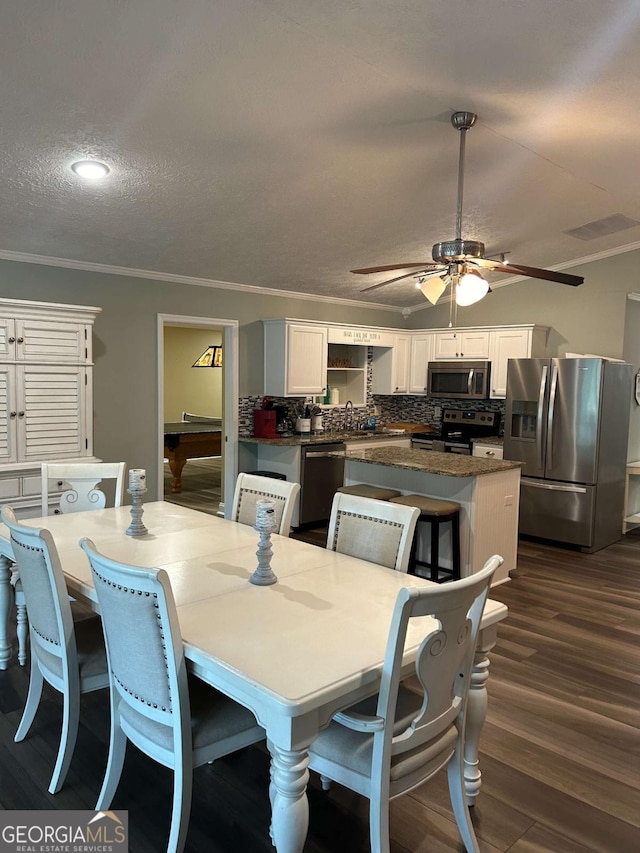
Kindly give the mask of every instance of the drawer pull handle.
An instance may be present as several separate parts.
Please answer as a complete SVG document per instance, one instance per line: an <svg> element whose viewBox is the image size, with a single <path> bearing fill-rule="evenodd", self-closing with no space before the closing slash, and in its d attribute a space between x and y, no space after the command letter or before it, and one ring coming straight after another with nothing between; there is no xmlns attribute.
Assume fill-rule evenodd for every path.
<svg viewBox="0 0 640 853"><path fill-rule="evenodd" d="M62 487L64 481L59 480L58 482L57 480L57 483L58 487Z"/></svg>
<svg viewBox="0 0 640 853"><path fill-rule="evenodd" d="M495 451L489 450L487 452L486 450L486 455L489 456L493 456L495 455Z"/></svg>
<svg viewBox="0 0 640 853"><path fill-rule="evenodd" d="M16 342L20 344L24 342L24 338L22 337L18 337Z"/></svg>
<svg viewBox="0 0 640 853"><path fill-rule="evenodd" d="M17 412L16 411L12 411L11 413L10 411L10 418L15 418L17 414Z"/></svg>
<svg viewBox="0 0 640 853"><path fill-rule="evenodd" d="M21 418L23 418L25 416L25 412L23 411L19 411L18 413L18 417Z"/></svg>
<svg viewBox="0 0 640 853"><path fill-rule="evenodd" d="M15 343L16 338L12 336L8 338L8 343L12 344Z"/></svg>

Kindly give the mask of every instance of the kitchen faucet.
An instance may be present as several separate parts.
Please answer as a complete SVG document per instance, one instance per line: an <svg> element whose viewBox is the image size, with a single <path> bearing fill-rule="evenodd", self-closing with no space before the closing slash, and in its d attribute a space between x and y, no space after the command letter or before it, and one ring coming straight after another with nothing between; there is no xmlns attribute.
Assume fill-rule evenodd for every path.
<svg viewBox="0 0 640 853"><path fill-rule="evenodd" d="M345 405L344 416L344 429L352 429L353 425L353 404L351 400L348 400Z"/></svg>

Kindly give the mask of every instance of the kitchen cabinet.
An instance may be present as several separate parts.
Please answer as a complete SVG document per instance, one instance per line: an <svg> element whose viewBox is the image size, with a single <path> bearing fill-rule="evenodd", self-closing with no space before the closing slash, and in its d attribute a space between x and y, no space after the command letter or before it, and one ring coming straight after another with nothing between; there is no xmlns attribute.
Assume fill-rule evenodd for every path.
<svg viewBox="0 0 640 853"><path fill-rule="evenodd" d="M60 460L97 461L92 455L92 362L91 331L100 308L0 299L2 315L0 322L0 505L10 503L20 518L40 513L40 467L42 462Z"/></svg>
<svg viewBox="0 0 640 853"><path fill-rule="evenodd" d="M427 370L429 361L433 361L435 345L435 336L433 333L429 334L418 333L412 335L411 339L409 372L408 393L413 394L425 394L427 390Z"/></svg>
<svg viewBox="0 0 640 853"><path fill-rule="evenodd" d="M344 405L347 401L351 401L355 407L366 404L367 356L367 346L336 343L329 341L328 348L327 385L330 389L337 388L339 396L339 405Z"/></svg>
<svg viewBox="0 0 640 853"><path fill-rule="evenodd" d="M328 332L326 326L296 323L288 320L264 320L264 394L278 397L320 395L324 396L327 385Z"/></svg>
<svg viewBox="0 0 640 853"><path fill-rule="evenodd" d="M544 357L546 353L546 340L548 331L547 327L534 326L504 327L490 330L489 358L491 362L491 369L490 398L506 398L506 389L508 360L517 358Z"/></svg>
<svg viewBox="0 0 640 853"><path fill-rule="evenodd" d="M489 358L489 330L484 329L476 330L460 330L435 333L434 360L483 360Z"/></svg>
<svg viewBox="0 0 640 853"><path fill-rule="evenodd" d="M493 443L483 443L480 441L475 441L473 444L473 456L490 459L503 459L503 446Z"/></svg>
<svg viewBox="0 0 640 853"><path fill-rule="evenodd" d="M411 336L407 334L395 334L393 338L392 346L386 347L373 347L372 381L371 390L372 394L388 395L392 394L407 393L409 384L409 372Z"/></svg>
<svg viewBox="0 0 640 853"><path fill-rule="evenodd" d="M640 526L640 480L636 479L640 476L640 461L635 461L627 464L625 482L622 533L625 534L630 530Z"/></svg>

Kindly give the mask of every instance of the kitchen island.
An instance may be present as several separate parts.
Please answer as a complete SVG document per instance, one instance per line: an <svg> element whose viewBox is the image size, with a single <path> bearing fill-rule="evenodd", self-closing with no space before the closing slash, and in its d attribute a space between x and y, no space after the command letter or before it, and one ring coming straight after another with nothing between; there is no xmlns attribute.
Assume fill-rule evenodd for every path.
<svg viewBox="0 0 640 853"><path fill-rule="evenodd" d="M375 448L397 446L409 448L411 443L410 436L398 432L354 430L343 432L328 431L309 435L294 435L273 439L240 436L238 454L239 472L266 471L285 477L287 481L300 483L301 491L294 508L292 519L292 527L322 522L328 519L335 490L343 483L342 458L359 448ZM334 450L340 450L340 465L336 459L325 458Z"/></svg>
<svg viewBox="0 0 640 853"><path fill-rule="evenodd" d="M520 476L520 463L431 451L415 450L399 447L378 448L355 450L345 457L345 484L363 483L397 489L404 494L415 494L455 501L461 505L460 524L462 577L478 571L492 554L498 553L505 561L494 577L494 585L509 580L509 571L516 567ZM441 559L446 566L451 557L448 530L444 529L440 546ZM420 557L424 558L424 549L428 547L429 536L425 535L419 541ZM419 525L422 531L428 531L428 525Z"/></svg>

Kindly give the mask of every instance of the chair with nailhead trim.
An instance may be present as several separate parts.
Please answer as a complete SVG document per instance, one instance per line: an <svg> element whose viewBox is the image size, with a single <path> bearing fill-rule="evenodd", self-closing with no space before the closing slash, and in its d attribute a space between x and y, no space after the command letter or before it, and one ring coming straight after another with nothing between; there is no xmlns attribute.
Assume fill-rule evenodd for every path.
<svg viewBox="0 0 640 853"><path fill-rule="evenodd" d="M416 508L394 504L386 500L376 500L338 491L334 496L329 524L326 548L406 573L417 519L420 511Z"/></svg>
<svg viewBox="0 0 640 853"><path fill-rule="evenodd" d="M131 567L110 559L97 551L93 542L85 537L80 543L89 560L101 613L110 675L111 727L108 763L96 810L103 811L109 809L122 773L127 739L147 755L174 772L173 802L167 853L181 853L185 846L191 806L193 768L265 739L265 733L250 711L187 672L175 601L167 573L161 569Z"/></svg>
<svg viewBox="0 0 640 853"><path fill-rule="evenodd" d="M50 793L56 793L62 787L72 759L78 730L81 694L108 687L109 681L100 618L73 611L54 541L49 531L19 524L12 509L6 505L2 510L2 521L10 530L12 546L26 605L30 637L30 681L25 708L14 739L18 743L25 738L35 718L45 680L63 695L63 716L61 737L56 761L49 788Z"/></svg>
<svg viewBox="0 0 640 853"><path fill-rule="evenodd" d="M256 522L256 504L258 500L272 500L275 505L275 516L278 527L277 533L284 536L289 536L296 497L300 490L300 484L247 473L240 473L237 478L232 507L231 519L239 523L253 526Z"/></svg>
<svg viewBox="0 0 640 853"><path fill-rule="evenodd" d="M45 516L105 508L108 499L99 486L105 480L112 481L113 506L118 507L123 503L126 462L97 462L91 463L62 462L58 463L41 463L41 515ZM21 665L25 665L27 658L27 642L28 624L26 614L26 606L18 571L11 580L14 586L17 622L18 660ZM52 494L59 492L59 504L50 514L49 510L50 490Z"/></svg>

